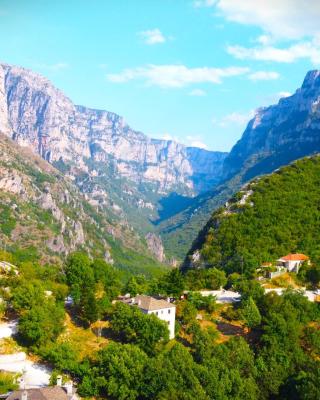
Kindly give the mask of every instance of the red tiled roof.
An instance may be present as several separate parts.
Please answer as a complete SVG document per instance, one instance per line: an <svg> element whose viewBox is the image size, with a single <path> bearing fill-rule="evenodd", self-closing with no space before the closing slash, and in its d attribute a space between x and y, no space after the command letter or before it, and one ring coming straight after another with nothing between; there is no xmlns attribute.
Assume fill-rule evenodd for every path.
<svg viewBox="0 0 320 400"><path fill-rule="evenodd" d="M303 254L299 253L297 254L289 254L283 257L281 257L281 260L288 261L304 261L309 260L309 257Z"/></svg>

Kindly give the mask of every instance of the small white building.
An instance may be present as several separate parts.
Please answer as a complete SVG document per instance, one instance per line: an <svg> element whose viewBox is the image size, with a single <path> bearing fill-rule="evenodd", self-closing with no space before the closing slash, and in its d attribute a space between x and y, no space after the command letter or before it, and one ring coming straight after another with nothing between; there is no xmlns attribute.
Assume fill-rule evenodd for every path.
<svg viewBox="0 0 320 400"><path fill-rule="evenodd" d="M153 297L144 295L137 295L137 296L129 299L124 302L130 305L136 305L143 313L148 314L155 314L159 319L164 321L167 323L169 331L169 338L173 339L175 335L175 322L176 306L168 301L161 299L157 299Z"/></svg>
<svg viewBox="0 0 320 400"><path fill-rule="evenodd" d="M288 272L294 272L298 273L300 266L305 262L310 263L309 257L303 254L289 254L277 260L277 266L286 268Z"/></svg>
<svg viewBox="0 0 320 400"><path fill-rule="evenodd" d="M211 295L212 296L216 297L216 302L221 304L234 303L239 302L241 299L241 294L237 292L229 290L221 289L219 290L202 290L199 292L202 296L206 297Z"/></svg>

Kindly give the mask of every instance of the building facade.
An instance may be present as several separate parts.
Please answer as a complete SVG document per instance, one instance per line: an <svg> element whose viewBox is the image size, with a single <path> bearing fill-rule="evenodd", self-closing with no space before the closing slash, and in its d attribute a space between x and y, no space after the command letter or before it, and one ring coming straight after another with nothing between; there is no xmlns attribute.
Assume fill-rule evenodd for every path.
<svg viewBox="0 0 320 400"><path fill-rule="evenodd" d="M168 301L161 299L157 299L153 297L149 296L142 295L138 295L131 298L124 299L123 301L128 304L137 306L143 313L148 314L152 314L156 315L159 319L164 321L167 323L169 331L169 338L172 339L175 337L175 324L176 306Z"/></svg>

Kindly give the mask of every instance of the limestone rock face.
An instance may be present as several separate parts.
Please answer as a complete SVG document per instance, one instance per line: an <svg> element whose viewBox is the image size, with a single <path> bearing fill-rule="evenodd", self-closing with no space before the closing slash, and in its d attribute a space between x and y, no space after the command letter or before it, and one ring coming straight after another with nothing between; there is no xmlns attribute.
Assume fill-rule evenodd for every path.
<svg viewBox="0 0 320 400"><path fill-rule="evenodd" d="M213 152L195 148L189 148L173 141L152 139L130 128L121 117L111 112L92 109L75 105L46 79L31 71L18 67L2 64L0 68L0 130L22 145L30 147L50 163L59 162L72 163L79 171L88 172L86 160L101 162L113 167L119 175L139 183L152 184L163 194L179 188L180 192L195 194L209 188L220 179L225 153Z"/></svg>
<svg viewBox="0 0 320 400"><path fill-rule="evenodd" d="M271 172L276 168L300 157L320 151L320 70L308 71L301 87L291 96L279 99L278 104L258 109L255 116L248 124L241 138L224 161L223 174L225 178L231 177L245 167L250 168L250 163L255 166L249 172L246 181L259 174Z"/></svg>
<svg viewBox="0 0 320 400"><path fill-rule="evenodd" d="M165 262L165 256L164 249L161 238L155 234L149 232L145 237L149 251L155 256L155 258L161 262Z"/></svg>

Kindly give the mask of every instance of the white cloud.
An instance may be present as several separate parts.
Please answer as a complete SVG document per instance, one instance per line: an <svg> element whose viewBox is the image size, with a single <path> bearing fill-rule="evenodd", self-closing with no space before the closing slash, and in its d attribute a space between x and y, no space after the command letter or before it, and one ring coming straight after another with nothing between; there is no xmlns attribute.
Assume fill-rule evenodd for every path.
<svg viewBox="0 0 320 400"><path fill-rule="evenodd" d="M282 98L288 97L292 96L292 93L284 91L283 91L281 92L280 92L277 94L279 99Z"/></svg>
<svg viewBox="0 0 320 400"><path fill-rule="evenodd" d="M272 42L272 38L268 35L260 35L256 40L256 42L261 44L262 45L268 45Z"/></svg>
<svg viewBox="0 0 320 400"><path fill-rule="evenodd" d="M288 97L292 95L292 93L286 91L282 91L280 92L274 93L270 95L266 96L261 99L261 104L267 105L279 103L277 102L282 98Z"/></svg>
<svg viewBox="0 0 320 400"><path fill-rule="evenodd" d="M190 147L195 147L203 149L208 150L208 147L204 142L195 140L193 141L192 141L187 145Z"/></svg>
<svg viewBox="0 0 320 400"><path fill-rule="evenodd" d="M189 92L190 97L191 96L202 97L207 95L206 91L205 91L201 89L193 89L193 90Z"/></svg>
<svg viewBox="0 0 320 400"><path fill-rule="evenodd" d="M180 141L179 138L168 133L164 133L164 134L157 135L153 135L156 137L160 137L160 139L169 141L173 141L178 142Z"/></svg>
<svg viewBox="0 0 320 400"><path fill-rule="evenodd" d="M292 45L287 48L279 48L271 46L265 46L250 48L239 46L227 46L227 52L235 57L239 59L250 59L262 61L269 61L287 63L292 63L300 59L309 59L315 65L320 64L320 44L315 40L311 42L303 42L297 43Z"/></svg>
<svg viewBox="0 0 320 400"><path fill-rule="evenodd" d="M223 78L242 75L246 74L250 71L249 68L243 67L212 68L208 67L189 68L184 65L147 65L149 66L130 69L126 69L117 74L109 74L105 77L110 81L116 83L122 83L137 79L145 80L148 85L158 86L165 88L177 88L184 87L191 84L207 83L218 84L222 82Z"/></svg>
<svg viewBox="0 0 320 400"><path fill-rule="evenodd" d="M208 1L202 1L209 6L215 6L224 17L231 21L237 22L242 24L258 26L273 37L285 39L300 39L306 36L312 37L319 35L320 29L319 21L320 17L320 0L309 0L305 4L300 0L226 0Z"/></svg>
<svg viewBox="0 0 320 400"><path fill-rule="evenodd" d="M138 33L138 35L142 38L145 43L149 45L153 45L162 43L166 42L166 38L161 31L157 28L155 28L155 29L143 31Z"/></svg>
<svg viewBox="0 0 320 400"><path fill-rule="evenodd" d="M213 124L224 128L225 127L234 125L235 126L242 127L248 123L250 119L254 117L254 112L255 111L251 110L248 112L243 113L237 112L233 112L224 116L220 119L213 119Z"/></svg>
<svg viewBox="0 0 320 400"><path fill-rule="evenodd" d="M163 140L172 141L183 144L186 146L191 147L197 147L199 148L208 149L207 143L206 145L200 135L189 135L185 137L179 137L172 135L169 133L164 133L162 134L153 134L152 137L155 137Z"/></svg>
<svg viewBox="0 0 320 400"><path fill-rule="evenodd" d="M279 78L280 77L279 73L271 71L258 71L249 75L248 78L253 81L268 80L275 80Z"/></svg>
<svg viewBox="0 0 320 400"><path fill-rule="evenodd" d="M208 149L208 146L205 144L200 136L192 136L188 135L186 138L185 145L189 146L190 147L196 147L204 149Z"/></svg>

